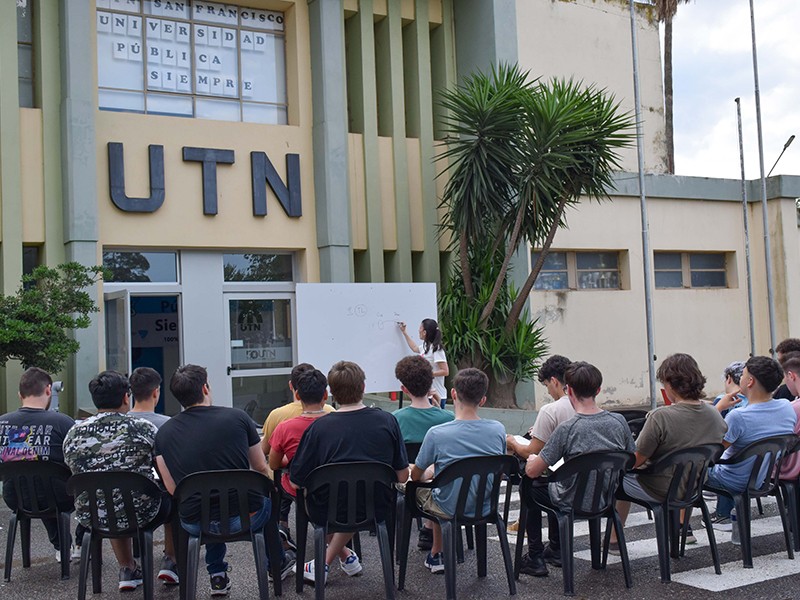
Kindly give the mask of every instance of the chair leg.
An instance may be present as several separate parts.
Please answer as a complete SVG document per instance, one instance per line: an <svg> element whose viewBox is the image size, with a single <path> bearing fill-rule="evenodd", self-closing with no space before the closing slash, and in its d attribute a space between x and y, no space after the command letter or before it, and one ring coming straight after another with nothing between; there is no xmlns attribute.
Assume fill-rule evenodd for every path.
<svg viewBox="0 0 800 600"><path fill-rule="evenodd" d="M457 539L460 539L460 529L455 520L441 520L440 523L442 531L445 569L444 571L447 600L456 600L456 547Z"/></svg>
<svg viewBox="0 0 800 600"><path fill-rule="evenodd" d="M187 561L189 534L182 528L176 510L176 515L173 520L172 527L173 542L175 548L179 579L179 600L185 600L188 598L187 594L186 583L188 580L188 575Z"/></svg>
<svg viewBox="0 0 800 600"><path fill-rule="evenodd" d="M689 505L689 507L685 509L684 516L684 521L681 527L681 541L680 548L679 557L685 556L686 537L687 537L690 521L692 514L693 507Z"/></svg>
<svg viewBox="0 0 800 600"><path fill-rule="evenodd" d="M470 524L464 527L467 543L467 548L471 550L475 549L473 533L473 528Z"/></svg>
<svg viewBox="0 0 800 600"><path fill-rule="evenodd" d="M516 586L514 566L512 562L505 524L501 519L496 522L499 538L507 577L509 586L509 595L516 595Z"/></svg>
<svg viewBox="0 0 800 600"><path fill-rule="evenodd" d="M454 530L455 541L456 547L456 559L458 564L462 564L464 561L464 547L461 529L460 527Z"/></svg>
<svg viewBox="0 0 800 600"><path fill-rule="evenodd" d="M659 563L661 582L666 583L671 581L671 576L670 571L671 567L670 562L670 525L669 521L670 515L666 514L663 506L658 506L653 509L654 515Z"/></svg>
<svg viewBox="0 0 800 600"><path fill-rule="evenodd" d="M785 505L779 489L777 489L775 494L782 523L786 547L787 549L788 558L792 560L794 559L794 551L791 537L790 526Z"/></svg>
<svg viewBox="0 0 800 600"><path fill-rule="evenodd" d="M741 495L735 495L734 500L738 526L740 533L741 548L743 564L743 568L753 568L752 555L752 548L750 536L750 503Z"/></svg>
<svg viewBox="0 0 800 600"><path fill-rule="evenodd" d="M624 534L624 529L620 517L614 508L612 511L612 516L620 550L620 556L627 589L632 587L632 579L630 565Z"/></svg>
<svg viewBox="0 0 800 600"><path fill-rule="evenodd" d="M763 511L763 507L760 498L756 498L756 502L758 510L760 516L763 516L764 512Z"/></svg>
<svg viewBox="0 0 800 600"><path fill-rule="evenodd" d="M410 541L410 537L413 518L412 514L404 504L401 520L400 534L398 537L397 557L399 561L398 590L404 590L405 578Z"/></svg>
<svg viewBox="0 0 800 600"><path fill-rule="evenodd" d="M798 504L797 485L792 481L787 483L782 483L781 487L785 494L785 501L793 537L794 547L794 551L800 551L800 533L798 530L798 525L800 522L800 507Z"/></svg>
<svg viewBox="0 0 800 600"><path fill-rule="evenodd" d="M17 528L18 518L16 513L12 513L9 523L7 537L6 551L4 569L4 581L8 582L10 581L14 547Z"/></svg>
<svg viewBox="0 0 800 600"><path fill-rule="evenodd" d="M153 600L154 590L154 570L152 534L151 530L140 531L138 539L139 543L140 554L143 578L143 591L145 600Z"/></svg>
<svg viewBox="0 0 800 600"><path fill-rule="evenodd" d="M571 514L556 513L559 528L563 583L564 595L570 596L574 596L574 582L573 531L574 522Z"/></svg>
<svg viewBox="0 0 800 600"><path fill-rule="evenodd" d="M364 555L361 550L360 536L359 532L355 532L355 533L351 539L350 545L352 550L356 553L363 564L365 562L360 558Z"/></svg>
<svg viewBox="0 0 800 600"><path fill-rule="evenodd" d="M325 559L326 549L326 537L327 529L323 526L318 526L314 524L314 540L315 554L314 559L315 581L315 596L316 600L324 600L324 589L326 581L325 576L325 569L326 563Z"/></svg>
<svg viewBox="0 0 800 600"><path fill-rule="evenodd" d="M390 600L394 600L395 596L394 577L394 563L391 548L391 543L387 525L387 521L381 521L376 523L376 530L382 567L385 586L386 599Z"/></svg>
<svg viewBox="0 0 800 600"><path fill-rule="evenodd" d="M278 530L277 520L271 521L264 527L264 534L266 546L266 552L269 559L270 571L272 575L273 579L274 592L276 596L282 596L282 591L281 568L282 568L281 559L282 542Z"/></svg>
<svg viewBox="0 0 800 600"><path fill-rule="evenodd" d="M304 584L304 580L303 573L306 555L306 546L308 530L308 523L304 508L300 505L299 500L295 510L296 516L296 529L295 533L297 549L296 554L296 566L295 583L296 593L302 593Z"/></svg>
<svg viewBox="0 0 800 600"><path fill-rule="evenodd" d="M30 551L30 533L31 519L20 515L19 520L20 537L22 552L22 558L23 568L29 568L31 564Z"/></svg>
<svg viewBox="0 0 800 600"><path fill-rule="evenodd" d="M91 550L92 548L91 535L89 531L84 533L81 545L81 555L79 569L78 594L78 600L85 600L86 596L87 581L88 577L91 558Z"/></svg>
<svg viewBox="0 0 800 600"><path fill-rule="evenodd" d="M588 522L589 526L591 562L592 569L598 570L602 568L600 536L601 526L601 522L599 518L595 519L592 519Z"/></svg>
<svg viewBox="0 0 800 600"><path fill-rule="evenodd" d="M677 559L680 555L680 538L679 538L681 529L679 523L679 511L668 511L665 515L669 534L669 554L670 558Z"/></svg>
<svg viewBox="0 0 800 600"><path fill-rule="evenodd" d="M68 580L70 576L70 513L58 511L57 518L59 539L61 558L61 580Z"/></svg>
<svg viewBox="0 0 800 600"><path fill-rule="evenodd" d="M701 495L700 500L700 506L708 538L716 575L721 575L721 569L717 546L712 524L711 525L710 514L708 509Z"/></svg>
<svg viewBox="0 0 800 600"><path fill-rule="evenodd" d="M504 523L508 524L508 523L513 485L510 479L506 478L506 484L504 505L503 514L503 519Z"/></svg>
<svg viewBox="0 0 800 600"><path fill-rule="evenodd" d="M514 571L514 579L519 579L522 558L524 549L524 543L528 508L523 499L520 499L520 511L518 521L518 528L515 548Z"/></svg>
<svg viewBox="0 0 800 600"><path fill-rule="evenodd" d="M189 535L188 540L186 563L186 569L187 573L186 582L186 599L193 600L196 598L197 584L197 575L199 562L200 548L200 541L199 537Z"/></svg>
<svg viewBox="0 0 800 600"><path fill-rule="evenodd" d="M93 594L102 593L102 544L103 540L101 537L92 535L91 544L91 554L92 586Z"/></svg>
<svg viewBox="0 0 800 600"><path fill-rule="evenodd" d="M486 577L487 573L487 525L483 523L475 526L475 542L476 548L477 568L478 578Z"/></svg>
<svg viewBox="0 0 800 600"><path fill-rule="evenodd" d="M269 586L266 568L267 556L265 539L263 530L259 531L251 531L251 540L254 555L259 593L260 600L269 600Z"/></svg>

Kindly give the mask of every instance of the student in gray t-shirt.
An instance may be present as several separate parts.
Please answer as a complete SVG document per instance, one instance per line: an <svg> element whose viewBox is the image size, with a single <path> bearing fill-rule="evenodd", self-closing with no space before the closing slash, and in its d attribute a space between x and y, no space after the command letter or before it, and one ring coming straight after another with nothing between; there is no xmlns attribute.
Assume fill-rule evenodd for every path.
<svg viewBox="0 0 800 600"><path fill-rule="evenodd" d="M133 408L130 412L132 415L150 421L157 429L169 420L168 416L156 413L155 409L159 401L162 379L159 373L150 367L139 367L132 372L129 381L135 403Z"/></svg>
<svg viewBox="0 0 800 600"><path fill-rule="evenodd" d="M622 416L602 410L597 405L595 399L602 383L602 375L596 367L584 362L575 362L564 372L568 396L576 412L575 416L557 427L539 455L531 455L526 462L526 474L533 478L541 476L547 468L562 459L566 461L580 454L591 452L612 451L625 451L633 453L635 448L628 425ZM541 529L529 532L529 547L527 555L523 559L521 572L535 576L547 576L547 562L560 567L560 543L557 520L548 512L548 526L549 542L546 547L542 544ZM574 498L574 484L565 482L535 485L532 489L532 500L542 507L570 507Z"/></svg>

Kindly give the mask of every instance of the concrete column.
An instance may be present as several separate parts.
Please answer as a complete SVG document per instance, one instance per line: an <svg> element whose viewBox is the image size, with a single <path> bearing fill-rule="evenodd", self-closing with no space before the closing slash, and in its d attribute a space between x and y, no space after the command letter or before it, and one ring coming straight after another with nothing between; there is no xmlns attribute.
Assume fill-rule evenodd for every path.
<svg viewBox="0 0 800 600"><path fill-rule="evenodd" d="M96 41L94 37L94 3L90 0L60 0L61 43L61 116L63 219L65 258L88 266L98 263L97 174L95 115L97 110L94 71ZM66 382L67 396L76 400L77 409L95 410L85 386L97 374L100 363L98 316L95 316L89 328L74 332L75 338L80 343L80 351L70 360ZM97 291L96 287L88 291L97 302Z"/></svg>
<svg viewBox="0 0 800 600"><path fill-rule="evenodd" d="M343 0L309 0L310 43L311 47L314 169L315 198L321 282L349 282L354 280L354 273L350 226L350 200L348 176L348 135L346 93L344 84L346 80Z"/></svg>

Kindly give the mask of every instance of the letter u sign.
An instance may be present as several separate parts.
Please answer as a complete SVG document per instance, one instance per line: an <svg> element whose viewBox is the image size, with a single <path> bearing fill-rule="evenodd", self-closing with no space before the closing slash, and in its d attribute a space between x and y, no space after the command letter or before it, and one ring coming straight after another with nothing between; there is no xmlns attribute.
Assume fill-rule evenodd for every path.
<svg viewBox="0 0 800 600"><path fill-rule="evenodd" d="M150 196L146 198L127 197L125 190L125 183L123 147L122 143L109 142L108 147L110 194L113 204L125 212L154 212L161 207L165 199L165 182L163 145L149 145Z"/></svg>

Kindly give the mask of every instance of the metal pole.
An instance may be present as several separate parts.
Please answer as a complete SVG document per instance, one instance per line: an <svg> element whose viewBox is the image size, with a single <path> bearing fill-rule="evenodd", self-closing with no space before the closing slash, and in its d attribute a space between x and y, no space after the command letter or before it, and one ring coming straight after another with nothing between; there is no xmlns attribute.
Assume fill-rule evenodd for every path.
<svg viewBox="0 0 800 600"><path fill-rule="evenodd" d="M753 302L751 271L750 248L749 231L749 218L747 200L747 191L745 173L741 111L740 102L740 97L735 99L737 114L739 147L740 153L741 181L745 247L746 271L750 342L750 357L755 356L755 332Z"/></svg>
<svg viewBox="0 0 800 600"><path fill-rule="evenodd" d="M642 232L642 242L646 323L650 400L651 409L656 407L656 390L655 357L652 297L651 254L649 236L649 225L645 192L643 138L639 81L637 37L634 0L629 0L630 12L633 71L637 148Z"/></svg>
<svg viewBox="0 0 800 600"><path fill-rule="evenodd" d="M769 222L767 201L766 180L764 162L762 126L758 69L755 22L753 0L749 1L750 6L754 84L759 158L761 187L762 219L763 223L764 245L766 268L769 320L770 348L769 352L774 358L776 342L773 279L769 233Z"/></svg>
<svg viewBox="0 0 800 600"><path fill-rule="evenodd" d="M770 170L767 174L767 177L770 177L774 169L787 149L795 139L795 135L791 135L788 139L778 157Z"/></svg>

